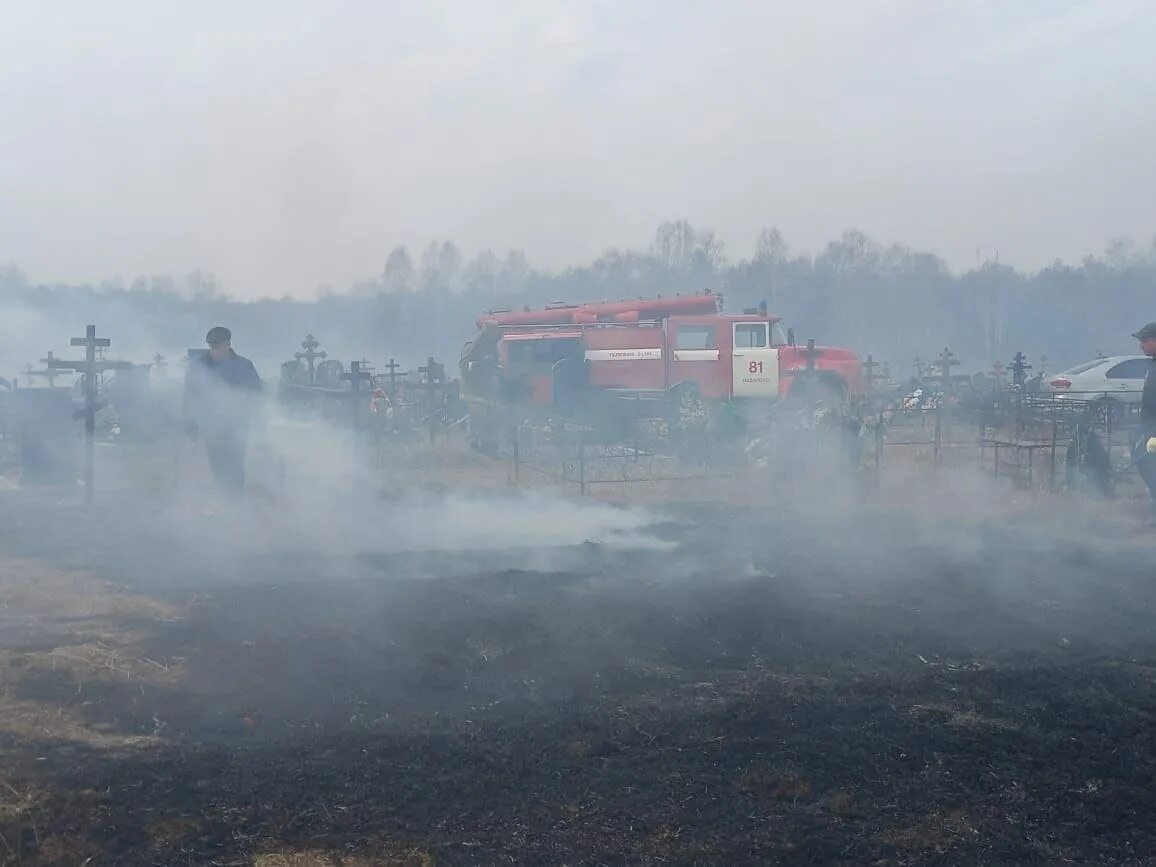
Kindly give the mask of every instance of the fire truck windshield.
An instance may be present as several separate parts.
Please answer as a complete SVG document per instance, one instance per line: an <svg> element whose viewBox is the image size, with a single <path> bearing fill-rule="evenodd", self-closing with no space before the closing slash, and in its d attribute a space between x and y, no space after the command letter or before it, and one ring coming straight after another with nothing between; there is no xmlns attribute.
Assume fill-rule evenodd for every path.
<svg viewBox="0 0 1156 867"><path fill-rule="evenodd" d="M788 343L787 335L780 322L776 321L771 323L770 336L772 346L782 346Z"/></svg>

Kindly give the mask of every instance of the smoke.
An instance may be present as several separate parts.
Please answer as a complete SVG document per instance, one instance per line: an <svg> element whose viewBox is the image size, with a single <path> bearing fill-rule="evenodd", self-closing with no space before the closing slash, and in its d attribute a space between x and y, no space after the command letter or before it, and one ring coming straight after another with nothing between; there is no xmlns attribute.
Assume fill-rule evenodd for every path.
<svg viewBox="0 0 1156 867"><path fill-rule="evenodd" d="M439 453L422 446L372 445L340 424L302 419L280 407L273 394L277 369L262 364L268 395L250 437L248 465L249 496L241 502L221 493L212 482L203 442L182 438L178 425L182 366L177 362L153 374L153 384L170 424L154 442L123 442L98 447L97 500L132 519L105 527L124 569L156 581L202 582L276 580L331 582L373 574L377 580L499 569L576 570L596 576L602 589L615 594L634 584L689 588L753 580L788 581L798 593L863 596L948 575L997 599L1023 601L1040 586L1098 587L1100 573L1072 567L1073 550L1095 561L1113 562L1130 526L1089 501L1059 501L1013 493L1005 482L980 475L974 466L930 468L902 458L886 458L877 485L848 470L846 437L811 430L767 443L771 460L741 465L733 477L672 484L643 507L575 497L571 489L514 489L492 480L505 469L452 446L444 460L461 462L454 470L424 476L416 460L437 463ZM65 355L69 333L82 333L84 313L73 327L27 307L10 304L0 326L5 356L25 362L54 346ZM156 332L148 316L123 309L108 331L125 356L142 361L180 341ZM187 343L196 345L207 323L180 327ZM334 334L334 344L358 345L356 336ZM627 500L636 494L627 485L619 490ZM703 470L684 464L688 475Z"/></svg>
<svg viewBox="0 0 1156 867"><path fill-rule="evenodd" d="M16 305L2 305L0 309L0 376L10 379L18 376L22 386L26 383L25 370L30 364L39 369L38 359L45 357L45 353L56 342L45 344L44 337L58 329L45 312L27 307ZM58 352L56 357L63 357Z"/></svg>
<svg viewBox="0 0 1156 867"><path fill-rule="evenodd" d="M239 667L190 681L197 709L188 728L213 715L237 717L258 702L288 722L323 718L328 726L349 727L353 705L382 718L408 706L441 713L465 703L553 701L600 690L617 673L658 683L722 664L746 672L765 665L789 674L794 666L840 664L840 654L889 655L906 665L982 663L982 648L1054 653L1060 642L1117 645L1104 604L1127 593L1144 557L1106 532L1110 521L1088 522L1094 507L1029 499L973 469L885 466L882 485L852 474L839 459L842 442L817 431L774 464L670 485L644 507L611 505L566 489L508 488L499 464L446 447L400 444L379 449L341 425L297 418L270 396L251 432L246 497L223 494L213 483L202 442L174 436L146 445L124 442L98 448L97 513L76 513L57 501L41 509L32 490L3 494L21 498L20 525L8 545L36 547L44 524L68 521L67 544L54 544L48 558L143 592L179 599L191 670L215 653ZM270 683L254 686L249 651L272 658Z"/></svg>
<svg viewBox="0 0 1156 867"><path fill-rule="evenodd" d="M647 535L647 528L661 520L653 511L532 491L470 491L468 481L459 492L434 492L410 481L406 486L390 482L390 464L404 459L404 450L394 456L367 445L364 435L318 420L303 421L285 414L274 401L267 401L251 435L247 470L249 495L243 502L234 500L215 489L201 443L189 441L178 446L177 488L165 511L163 531L192 551L238 560L269 550L290 550L338 558L372 554L515 552L514 559L531 556L532 552L586 545L663 550L671 544Z"/></svg>

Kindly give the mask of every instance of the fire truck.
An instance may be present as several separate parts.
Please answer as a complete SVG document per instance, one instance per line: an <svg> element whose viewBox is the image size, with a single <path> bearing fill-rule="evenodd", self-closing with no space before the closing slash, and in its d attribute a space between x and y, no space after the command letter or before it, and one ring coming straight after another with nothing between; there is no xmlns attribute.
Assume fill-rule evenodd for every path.
<svg viewBox="0 0 1156 867"><path fill-rule="evenodd" d="M722 296L708 290L697 294L572 305L559 303L537 310L491 310L476 319L478 334L464 347L461 359L462 392L475 414L513 406L563 412L590 405L592 399L661 399L672 405L728 403L753 408L802 391L840 402L861 392L860 362L851 350L822 346L797 346L791 329L785 331L779 318L768 313L765 304L739 314L722 313Z"/></svg>

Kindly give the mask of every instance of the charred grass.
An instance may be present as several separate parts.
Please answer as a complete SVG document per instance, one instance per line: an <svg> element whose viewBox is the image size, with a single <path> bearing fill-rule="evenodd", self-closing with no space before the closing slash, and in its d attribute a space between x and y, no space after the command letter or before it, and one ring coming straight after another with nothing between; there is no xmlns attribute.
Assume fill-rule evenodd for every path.
<svg viewBox="0 0 1156 867"><path fill-rule="evenodd" d="M54 569L48 556L10 561L1 584L9 626L0 656L0 863L254 864L266 867L507 863L1126 863L1153 854L1156 804L1156 644L1149 626L1156 593L1139 567L1081 593L1040 579L1021 595L999 596L950 563L930 576L921 561L885 581L837 581L800 557L742 572L723 556L714 575L693 553L711 534L719 513L706 512L676 559L639 559L602 549L559 555L559 568L492 569L460 553L425 565L417 578L401 559L361 558L358 571L289 575L280 559L246 581L157 588L111 585L101 575Z"/></svg>

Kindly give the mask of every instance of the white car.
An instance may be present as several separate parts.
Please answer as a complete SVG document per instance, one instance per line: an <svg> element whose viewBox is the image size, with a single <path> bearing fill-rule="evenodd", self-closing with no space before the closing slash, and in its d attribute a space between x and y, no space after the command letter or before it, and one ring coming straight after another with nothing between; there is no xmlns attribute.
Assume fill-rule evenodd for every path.
<svg viewBox="0 0 1156 867"><path fill-rule="evenodd" d="M1076 366L1047 378L1041 383L1044 396L1053 395L1058 398L1089 401L1112 401L1122 404L1139 404L1145 378L1154 361L1143 354L1100 358Z"/></svg>

